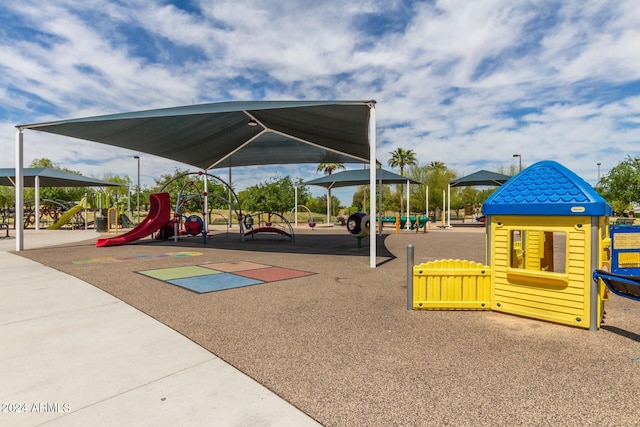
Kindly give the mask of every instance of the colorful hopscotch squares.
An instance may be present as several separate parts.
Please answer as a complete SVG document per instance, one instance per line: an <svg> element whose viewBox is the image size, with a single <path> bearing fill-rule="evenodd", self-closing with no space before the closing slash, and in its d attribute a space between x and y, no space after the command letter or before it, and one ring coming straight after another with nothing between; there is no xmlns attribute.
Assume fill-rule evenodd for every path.
<svg viewBox="0 0 640 427"><path fill-rule="evenodd" d="M290 269L243 261L231 262L210 263L193 266L166 268L138 271L137 273L156 279L199 293L205 293L253 285L301 277L316 274L310 272Z"/></svg>

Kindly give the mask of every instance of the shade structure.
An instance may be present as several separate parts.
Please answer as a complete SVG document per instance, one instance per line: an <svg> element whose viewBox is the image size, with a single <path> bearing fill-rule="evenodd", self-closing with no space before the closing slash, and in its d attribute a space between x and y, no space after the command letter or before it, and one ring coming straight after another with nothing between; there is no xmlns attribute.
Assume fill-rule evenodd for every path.
<svg viewBox="0 0 640 427"><path fill-rule="evenodd" d="M328 189L342 187L360 185L366 185L370 183L370 170L362 169L343 171L302 183L305 185L315 185L322 186ZM419 182L380 168L376 168L376 182L380 184L422 184ZM409 217L409 193L407 188L407 217ZM382 227L380 227L380 234L382 231ZM379 215L381 220L381 212Z"/></svg>
<svg viewBox="0 0 640 427"><path fill-rule="evenodd" d="M240 101L195 105L48 122L17 125L16 144L16 167L18 176L16 190L17 216L22 214L22 194L23 132L29 129L107 144L154 155L188 164L205 170L226 167L275 164L324 163L370 163L370 168L375 170L375 100L362 101ZM370 266L375 268L376 242L373 234L370 240ZM22 229L16 237L16 250L22 250ZM371 172L371 195L374 191L375 178ZM370 206L375 212L375 200Z"/></svg>
<svg viewBox="0 0 640 427"><path fill-rule="evenodd" d="M36 187L37 180L40 187L98 187L121 186L120 184L110 182L64 171L50 168L25 168L23 174L25 187ZM14 186L16 173L14 168L0 168L0 186Z"/></svg>
<svg viewBox="0 0 640 427"><path fill-rule="evenodd" d="M36 195L35 200L35 207L36 211L40 211L39 188L44 187L113 187L122 185L102 180L88 177L56 169L48 168L25 168L23 171L23 181L25 187L34 187ZM0 186L16 186L16 168L0 168ZM35 227L37 231L40 227L39 216L35 216Z"/></svg>
<svg viewBox="0 0 640 427"><path fill-rule="evenodd" d="M371 108L376 101L237 101L176 107L40 123L18 125L19 130L30 129L102 143L146 153L177 161L203 169L253 165L310 163L367 163L370 157L368 127Z"/></svg>
<svg viewBox="0 0 640 427"><path fill-rule="evenodd" d="M359 169L355 170L351 170L338 172L308 181L302 183L305 185L316 185L328 188L333 188L350 186L365 185L369 184L370 172L368 169ZM414 180L392 172L382 169L376 169L376 182L382 181L383 184L422 184Z"/></svg>
<svg viewBox="0 0 640 427"><path fill-rule="evenodd" d="M511 178L511 176L485 170L481 170L463 177L457 178L450 182L450 187L463 186L500 186Z"/></svg>

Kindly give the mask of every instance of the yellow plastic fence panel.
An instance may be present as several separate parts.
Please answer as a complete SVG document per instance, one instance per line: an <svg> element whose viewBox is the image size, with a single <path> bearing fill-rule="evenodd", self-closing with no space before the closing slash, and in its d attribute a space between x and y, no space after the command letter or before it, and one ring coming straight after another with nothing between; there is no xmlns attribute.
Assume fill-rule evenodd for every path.
<svg viewBox="0 0 640 427"><path fill-rule="evenodd" d="M491 274L490 267L471 261L449 259L428 262L413 267L413 309L426 310L489 310L491 305Z"/></svg>

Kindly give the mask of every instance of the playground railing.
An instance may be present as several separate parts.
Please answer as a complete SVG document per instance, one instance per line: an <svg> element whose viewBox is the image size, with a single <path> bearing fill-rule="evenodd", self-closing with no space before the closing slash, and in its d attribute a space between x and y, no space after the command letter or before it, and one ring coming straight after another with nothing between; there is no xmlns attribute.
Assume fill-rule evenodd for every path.
<svg viewBox="0 0 640 427"><path fill-rule="evenodd" d="M432 310L491 310L491 271L489 266L471 261L449 259L433 261L414 266L413 271L413 309Z"/></svg>

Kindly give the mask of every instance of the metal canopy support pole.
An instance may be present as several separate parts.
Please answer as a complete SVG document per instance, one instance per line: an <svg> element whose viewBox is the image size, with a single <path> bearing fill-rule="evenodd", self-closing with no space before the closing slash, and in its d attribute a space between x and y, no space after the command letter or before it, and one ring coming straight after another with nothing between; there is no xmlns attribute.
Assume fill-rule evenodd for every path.
<svg viewBox="0 0 640 427"><path fill-rule="evenodd" d="M448 188L448 193L447 197L448 201L447 218L447 227L450 228L451 226L450 220L451 212L451 187L449 183Z"/></svg>
<svg viewBox="0 0 640 427"><path fill-rule="evenodd" d="M376 193L375 195L376 187L376 121L375 106L372 102L370 105L369 128L370 160L370 205L371 219L373 219L376 211ZM376 258L377 250L376 252L377 235L374 231L369 233L370 241L370 268L376 268Z"/></svg>
<svg viewBox="0 0 640 427"><path fill-rule="evenodd" d="M208 210L208 181L207 170L205 170L203 174L203 182L204 190L203 188L204 199L203 220L204 226L203 230L206 234L209 230L208 223L209 225Z"/></svg>
<svg viewBox="0 0 640 427"><path fill-rule="evenodd" d="M137 224L140 224L140 189L141 191L140 184L140 158L139 156L135 156L133 157L137 159Z"/></svg>
<svg viewBox="0 0 640 427"><path fill-rule="evenodd" d="M410 195L409 184L409 180L407 180L407 186L406 195L407 201L406 214L407 218L406 225L406 229L409 230L410 228Z"/></svg>
<svg viewBox="0 0 640 427"><path fill-rule="evenodd" d="M427 185L425 189L425 203L426 221L427 229L429 226L430 217L429 212L429 186Z"/></svg>
<svg viewBox="0 0 640 427"><path fill-rule="evenodd" d="M23 133L21 128L17 130L15 144L15 194L15 213L14 224L16 232L16 251L24 251L24 231L23 226L24 204L24 196L23 192L24 188L23 151Z"/></svg>
<svg viewBox="0 0 640 427"><path fill-rule="evenodd" d="M413 276L414 254L414 248L412 244L408 244L407 249L407 302L406 300L407 306L407 310L413 310Z"/></svg>
<svg viewBox="0 0 640 427"><path fill-rule="evenodd" d="M40 210L40 179L39 175L35 175L35 209L34 213L35 229L38 230L40 229L40 218L39 220L40 214L39 216Z"/></svg>
<svg viewBox="0 0 640 427"><path fill-rule="evenodd" d="M442 206L442 225L443 227L446 226L446 194L444 188L442 191L442 199L443 197Z"/></svg>
<svg viewBox="0 0 640 427"><path fill-rule="evenodd" d="M379 235L382 236L383 221L382 220L383 213L382 210L382 193L383 189L382 184L382 169L380 168L378 183L378 200L379 222Z"/></svg>
<svg viewBox="0 0 640 427"><path fill-rule="evenodd" d="M327 225L330 225L330 215L331 195L331 190L334 183L331 184L331 185L327 187Z"/></svg>
<svg viewBox="0 0 640 427"><path fill-rule="evenodd" d="M295 203L294 207L295 221L295 228L298 228L298 202L297 204L298 198L298 185L294 186L294 193Z"/></svg>
<svg viewBox="0 0 640 427"><path fill-rule="evenodd" d="M229 213L228 211L229 217L229 222L228 220L229 227L232 227L232 173L231 166L229 166L228 171L228 197ZM239 213L241 213L241 208L242 207L238 206Z"/></svg>

